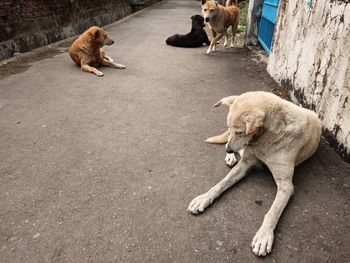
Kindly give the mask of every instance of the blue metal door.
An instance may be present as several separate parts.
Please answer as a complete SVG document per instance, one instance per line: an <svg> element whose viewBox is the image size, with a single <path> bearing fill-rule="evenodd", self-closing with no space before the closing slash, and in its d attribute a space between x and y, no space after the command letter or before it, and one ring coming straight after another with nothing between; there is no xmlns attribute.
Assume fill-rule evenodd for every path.
<svg viewBox="0 0 350 263"><path fill-rule="evenodd" d="M277 14L278 8L279 0L263 0L262 12L260 21L259 26L258 39L259 41L262 45L267 53L268 54L270 53L270 49L273 37Z"/></svg>

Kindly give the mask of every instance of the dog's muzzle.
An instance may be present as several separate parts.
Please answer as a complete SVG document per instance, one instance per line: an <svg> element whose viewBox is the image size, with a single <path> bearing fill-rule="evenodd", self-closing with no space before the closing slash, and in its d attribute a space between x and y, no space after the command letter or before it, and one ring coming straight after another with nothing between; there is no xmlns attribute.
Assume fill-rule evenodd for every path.
<svg viewBox="0 0 350 263"><path fill-rule="evenodd" d="M238 151L238 149L235 149L237 148L228 143L227 142L225 148L227 153L231 154L232 153L237 153Z"/></svg>
<svg viewBox="0 0 350 263"><path fill-rule="evenodd" d="M225 147L227 153L230 154L234 153L234 151L231 147L229 143L227 143Z"/></svg>
<svg viewBox="0 0 350 263"><path fill-rule="evenodd" d="M109 39L106 43L106 45L110 45L114 44L114 41L111 39Z"/></svg>
<svg viewBox="0 0 350 263"><path fill-rule="evenodd" d="M209 22L209 17L206 17L205 20L205 22Z"/></svg>

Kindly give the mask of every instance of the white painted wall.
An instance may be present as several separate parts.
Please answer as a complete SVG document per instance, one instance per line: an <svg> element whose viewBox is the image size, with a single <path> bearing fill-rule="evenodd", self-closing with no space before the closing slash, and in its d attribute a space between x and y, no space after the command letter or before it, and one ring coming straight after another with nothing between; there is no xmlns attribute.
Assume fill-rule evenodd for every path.
<svg viewBox="0 0 350 263"><path fill-rule="evenodd" d="M330 0L311 0L312 6L308 9L307 0L295 0L291 1L281 0L272 50L269 58L267 72L278 82L289 86L301 103L309 106L318 113L325 128L330 131L346 151L349 157L350 145L350 1L344 0L340 1Z"/></svg>

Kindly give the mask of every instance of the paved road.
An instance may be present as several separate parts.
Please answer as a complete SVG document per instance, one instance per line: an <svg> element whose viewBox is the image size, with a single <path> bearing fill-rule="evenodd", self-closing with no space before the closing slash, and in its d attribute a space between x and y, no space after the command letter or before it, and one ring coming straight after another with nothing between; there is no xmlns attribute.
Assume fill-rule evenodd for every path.
<svg viewBox="0 0 350 263"><path fill-rule="evenodd" d="M2 77L0 84L0 262L258 262L263 261L253 255L249 245L272 202L276 191L272 177L266 170L257 170L215 202L203 215L191 216L186 210L188 203L216 183L229 171L224 162L224 147L204 144L205 137L224 131L227 108L214 109L210 106L221 97L250 90L270 90L274 85L272 81L244 50L219 48L218 52L209 56L205 54L206 48L183 49L166 46L164 40L174 33L186 33L190 27L190 16L200 13L198 1L170 0L153 7L124 22L109 26L107 31L118 44L106 48L107 52L127 66L127 70L103 69L105 75L102 79L83 72L72 63L67 52L31 63L29 68L18 74ZM296 191L277 228L273 253L263 262L349 262L350 227L349 212L349 165L342 162L323 140L318 151L311 159L295 170Z"/></svg>

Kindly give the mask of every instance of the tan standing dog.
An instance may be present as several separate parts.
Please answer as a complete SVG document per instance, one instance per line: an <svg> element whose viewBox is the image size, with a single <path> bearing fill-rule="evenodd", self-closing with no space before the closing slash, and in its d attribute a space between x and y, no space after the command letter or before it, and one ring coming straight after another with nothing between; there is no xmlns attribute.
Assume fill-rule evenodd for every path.
<svg viewBox="0 0 350 263"><path fill-rule="evenodd" d="M258 256L264 256L271 252L274 238L274 230L282 213L294 191L292 180L295 167L310 157L317 149L321 134L321 122L313 111L299 107L270 93L264 92L248 92L238 96L225 97L214 106L225 105L229 107L229 112L227 118L228 131L220 135L208 138L206 142L215 143L226 143L226 150L229 154L240 151L242 154L241 158L224 179L204 194L197 196L189 205L188 210L194 214L200 213L226 190L248 174L249 170L260 162L264 163L270 170L277 185L277 193L271 208L265 216L262 224L252 241L253 252Z"/></svg>
<svg viewBox="0 0 350 263"><path fill-rule="evenodd" d="M107 45L111 45L115 42L109 38L104 30L96 26L92 26L76 39L69 49L69 53L71 57L75 62L75 63L81 67L82 71L93 73L98 76L103 76L103 73L95 68L101 65L106 66L113 67L121 69L125 69L125 66L120 64L115 63L111 57L107 56L101 46Z"/></svg>
<svg viewBox="0 0 350 263"><path fill-rule="evenodd" d="M224 46L226 47L228 44L228 40L227 31L228 27L232 26L232 35L230 47L233 47L234 43L234 39L237 29L239 22L239 10L237 6L237 0L227 0L226 6L222 6L215 2L211 0L201 0L202 6L202 13L204 18L206 22L208 22L212 30L214 38L212 39L209 47L206 54L212 53L211 52L216 50L216 43L225 35L225 41Z"/></svg>

